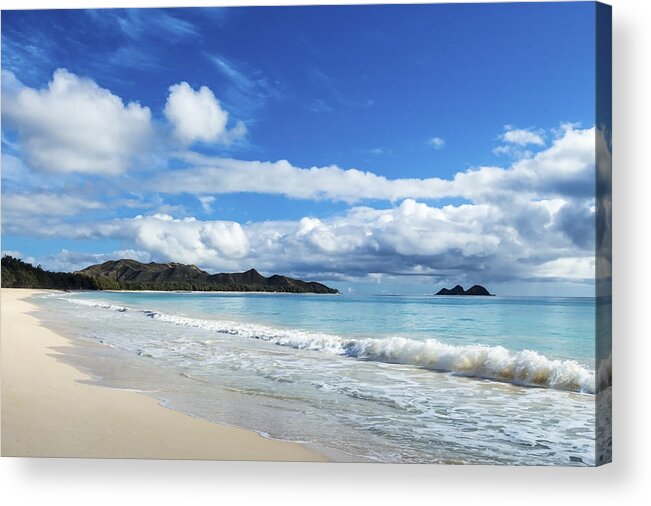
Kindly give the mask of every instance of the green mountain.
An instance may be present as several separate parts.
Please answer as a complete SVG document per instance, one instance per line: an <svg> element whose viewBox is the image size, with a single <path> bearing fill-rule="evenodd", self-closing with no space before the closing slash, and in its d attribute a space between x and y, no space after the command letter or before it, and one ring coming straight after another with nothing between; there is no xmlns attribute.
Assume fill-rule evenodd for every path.
<svg viewBox="0 0 651 506"><path fill-rule="evenodd" d="M210 274L193 265L187 265L176 263L143 263L127 259L112 261L90 266L74 273L50 272L10 256L4 256L2 260L2 286L9 288L34 288L102 290L106 289L123 290L243 291L335 294L339 291L317 282L308 282L278 275L264 277L254 269L241 273Z"/></svg>
<svg viewBox="0 0 651 506"><path fill-rule="evenodd" d="M74 274L91 277L96 280L102 288L109 289L150 290L184 290L207 291L251 291L274 292L307 293L336 294L338 290L316 282L308 282L278 275L264 277L254 269L241 273L232 273L210 274L193 265L187 265L176 263L143 263L133 260L123 259L90 266Z"/></svg>

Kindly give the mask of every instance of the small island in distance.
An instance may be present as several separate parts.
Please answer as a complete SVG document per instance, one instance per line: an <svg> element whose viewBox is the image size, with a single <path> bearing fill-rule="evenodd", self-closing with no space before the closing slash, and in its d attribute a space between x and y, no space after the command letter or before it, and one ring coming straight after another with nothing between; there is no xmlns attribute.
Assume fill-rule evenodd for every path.
<svg viewBox="0 0 651 506"><path fill-rule="evenodd" d="M9 288L42 288L71 290L75 289L96 290L113 290L190 291L280 292L293 293L339 294L338 290L316 282L309 282L278 275L265 277L254 269L241 273L230 273L210 274L193 265L186 265L178 263L142 263L134 260L126 259L105 262L101 264L92 265L74 273L50 272L10 256L3 256L2 261L2 286Z"/></svg>
<svg viewBox="0 0 651 506"><path fill-rule="evenodd" d="M443 288L434 295L459 296L494 296L494 294L489 293L489 291L484 287L480 285L474 285L470 288L465 291L461 285L457 285L451 289Z"/></svg>

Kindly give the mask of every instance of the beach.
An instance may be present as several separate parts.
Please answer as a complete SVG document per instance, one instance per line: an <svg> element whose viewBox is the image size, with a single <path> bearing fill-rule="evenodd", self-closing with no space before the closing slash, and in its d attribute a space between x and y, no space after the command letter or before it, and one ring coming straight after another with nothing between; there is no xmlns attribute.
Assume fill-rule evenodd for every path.
<svg viewBox="0 0 651 506"><path fill-rule="evenodd" d="M139 393L82 383L92 377L59 360L72 345L70 340L42 326L39 320L30 313L37 308L26 299L45 291L3 288L1 292L2 407L1 446L2 456L114 458L185 459L301 461L326 461L325 457L300 444L264 438L255 432L202 420L162 406L158 400Z"/></svg>
<svg viewBox="0 0 651 506"><path fill-rule="evenodd" d="M314 451L334 462L355 462L591 465L595 462L593 345L594 301L590 299L494 297L366 296L308 297L298 294L112 292L98 291L9 291L3 301L3 330L10 338L3 345L5 414L4 453L99 456L288 460L315 459Z"/></svg>

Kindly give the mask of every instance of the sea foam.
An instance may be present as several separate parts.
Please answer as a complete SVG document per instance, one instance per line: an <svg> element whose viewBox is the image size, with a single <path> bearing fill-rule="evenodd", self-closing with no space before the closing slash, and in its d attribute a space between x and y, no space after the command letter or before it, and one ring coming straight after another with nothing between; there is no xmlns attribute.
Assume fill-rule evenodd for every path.
<svg viewBox="0 0 651 506"><path fill-rule="evenodd" d="M587 393L595 393L595 373L573 360L551 359L535 351L529 350L513 351L500 346L446 344L436 339L418 340L401 337L371 338L345 338L335 335L295 329L283 329L260 325L230 321L192 318L148 310L137 309L96 301L65 298L70 303L120 312L135 312L152 319L171 324L241 337L256 339L287 347L328 353L360 360L409 365L434 371L452 373L461 376L498 381L523 386L531 386ZM609 374L600 367L600 386Z"/></svg>

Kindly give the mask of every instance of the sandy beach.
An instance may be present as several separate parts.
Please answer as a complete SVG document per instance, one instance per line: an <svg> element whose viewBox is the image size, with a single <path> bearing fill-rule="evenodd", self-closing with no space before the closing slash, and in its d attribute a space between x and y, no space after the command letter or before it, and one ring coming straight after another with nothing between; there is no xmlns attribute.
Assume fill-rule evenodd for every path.
<svg viewBox="0 0 651 506"><path fill-rule="evenodd" d="M39 291L23 289L1 289L2 407L1 456L61 457L243 460L296 461L326 461L325 457L299 444L263 438L254 432L200 420L161 406L157 400L138 393L79 383L91 377L57 360L61 348L73 344L67 339L42 326L38 319L30 314L36 307L25 300Z"/></svg>

